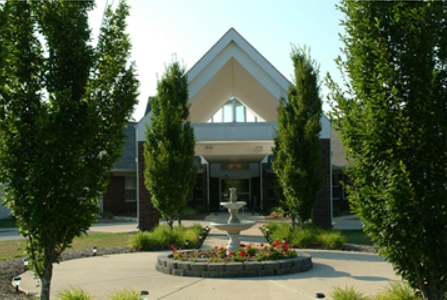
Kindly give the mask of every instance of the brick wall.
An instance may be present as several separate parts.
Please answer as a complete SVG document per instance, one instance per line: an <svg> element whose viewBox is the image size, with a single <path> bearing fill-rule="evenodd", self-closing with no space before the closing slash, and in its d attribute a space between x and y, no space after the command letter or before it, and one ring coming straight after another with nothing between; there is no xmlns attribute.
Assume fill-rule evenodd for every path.
<svg viewBox="0 0 447 300"><path fill-rule="evenodd" d="M115 176L111 175L109 180L109 184L103 198L103 211L110 212L114 215L121 215L127 212L136 212L136 201L130 202L125 202L125 176Z"/></svg>
<svg viewBox="0 0 447 300"><path fill-rule="evenodd" d="M139 192L139 222L138 226L141 231L148 231L152 229L159 224L159 212L153 205L151 201L151 196L149 192L146 188L144 182L144 171L145 167L144 154L144 142L138 141L138 170L139 180L138 184Z"/></svg>

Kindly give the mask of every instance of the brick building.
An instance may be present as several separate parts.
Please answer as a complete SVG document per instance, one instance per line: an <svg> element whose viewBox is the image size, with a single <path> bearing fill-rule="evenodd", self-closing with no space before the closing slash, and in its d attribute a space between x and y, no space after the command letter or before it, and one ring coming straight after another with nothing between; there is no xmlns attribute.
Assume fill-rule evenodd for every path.
<svg viewBox="0 0 447 300"><path fill-rule="evenodd" d="M277 125L277 109L280 97L287 97L290 82L232 27L188 72L189 88L190 119L194 130L196 141L195 151L196 155L196 163L199 167L196 184L192 193L190 204L203 206L210 211L221 210L219 202L227 200L229 195L228 189L233 186L237 187L238 200L247 201L249 206L264 207L276 201L273 191L274 177L269 161L274 143L273 138ZM145 140L145 127L150 122L152 113L148 107L146 115L137 123L136 134L138 152L136 180L137 184L137 211L139 218L139 229L150 230L158 221L159 214L152 205L149 193L144 185L143 173L144 167L143 147ZM314 222L321 227L330 228L332 223L331 184L331 127L329 121L324 115L321 119L322 130L320 135L323 153L322 171L324 175L323 186L313 214ZM123 186L122 178L114 184Z"/></svg>

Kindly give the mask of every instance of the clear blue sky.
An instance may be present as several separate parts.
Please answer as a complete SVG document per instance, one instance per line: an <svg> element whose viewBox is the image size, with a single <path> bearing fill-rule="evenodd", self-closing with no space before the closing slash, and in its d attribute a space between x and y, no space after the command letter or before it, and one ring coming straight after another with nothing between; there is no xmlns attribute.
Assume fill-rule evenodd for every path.
<svg viewBox="0 0 447 300"><path fill-rule="evenodd" d="M339 1L327 0L170 0L126 0L131 7L128 22L128 31L133 45L132 58L136 63L140 85L139 103L134 112L134 117L137 121L143 116L148 97L156 94L157 74L161 76L167 63L171 62L174 52L180 61L184 62L188 71L232 26L288 79L292 79L293 68L290 59L291 44L310 46L311 55L320 65L320 76L322 80L327 71L339 82L340 75L333 60L340 54L341 43L338 34L344 30L339 24L344 15L334 7ZM95 9L90 15L93 38L97 37L106 0L97 0ZM120 0L107 0L115 8ZM323 87L322 94L326 102L327 89ZM329 110L326 103L323 110Z"/></svg>

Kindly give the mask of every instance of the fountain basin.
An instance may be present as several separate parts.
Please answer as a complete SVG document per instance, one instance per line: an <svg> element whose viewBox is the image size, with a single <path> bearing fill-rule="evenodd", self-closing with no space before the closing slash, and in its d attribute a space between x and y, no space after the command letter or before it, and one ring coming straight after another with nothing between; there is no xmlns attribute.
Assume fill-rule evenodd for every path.
<svg viewBox="0 0 447 300"><path fill-rule="evenodd" d="M213 222L209 224L219 230L228 232L230 234L239 234L240 232L248 229L255 225L257 223L254 221L242 221L239 223L223 223Z"/></svg>
<svg viewBox="0 0 447 300"><path fill-rule="evenodd" d="M241 221L237 223L222 223L212 222L210 225L214 227L219 230L226 231L229 238L227 249L227 255L231 252L235 251L235 249L239 247L239 243L240 231L242 231L248 229L257 223L254 221Z"/></svg>
<svg viewBox="0 0 447 300"><path fill-rule="evenodd" d="M221 205L227 208L233 208L238 209L246 205L248 203L244 201L227 202L229 201L225 202L220 202Z"/></svg>

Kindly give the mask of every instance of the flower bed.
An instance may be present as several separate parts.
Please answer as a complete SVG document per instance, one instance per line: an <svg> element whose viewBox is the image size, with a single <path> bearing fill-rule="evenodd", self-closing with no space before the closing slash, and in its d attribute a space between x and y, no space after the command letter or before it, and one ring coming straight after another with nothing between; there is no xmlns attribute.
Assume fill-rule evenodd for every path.
<svg viewBox="0 0 447 300"><path fill-rule="evenodd" d="M157 259L156 270L165 274L179 276L206 277L220 278L237 277L248 277L267 276L284 275L307 271L313 267L311 256L305 253L300 253L298 257L275 260L234 262L230 261L226 262L209 262L205 259L196 261L181 261L173 259L173 254L159 255ZM192 251L181 251L181 253L194 252Z"/></svg>
<svg viewBox="0 0 447 300"><path fill-rule="evenodd" d="M284 275L306 271L312 268L312 261L310 255L303 253L298 256L295 250L290 248L286 241L279 242L278 240L271 245L267 245L261 244L256 246L252 244L246 245L242 244L233 252L227 253L226 249L222 247L215 247L211 250L201 250L179 251L172 245L172 254L158 256L156 267L157 270L166 274L180 276L209 277L215 277L219 278L230 277L248 277L265 276Z"/></svg>

